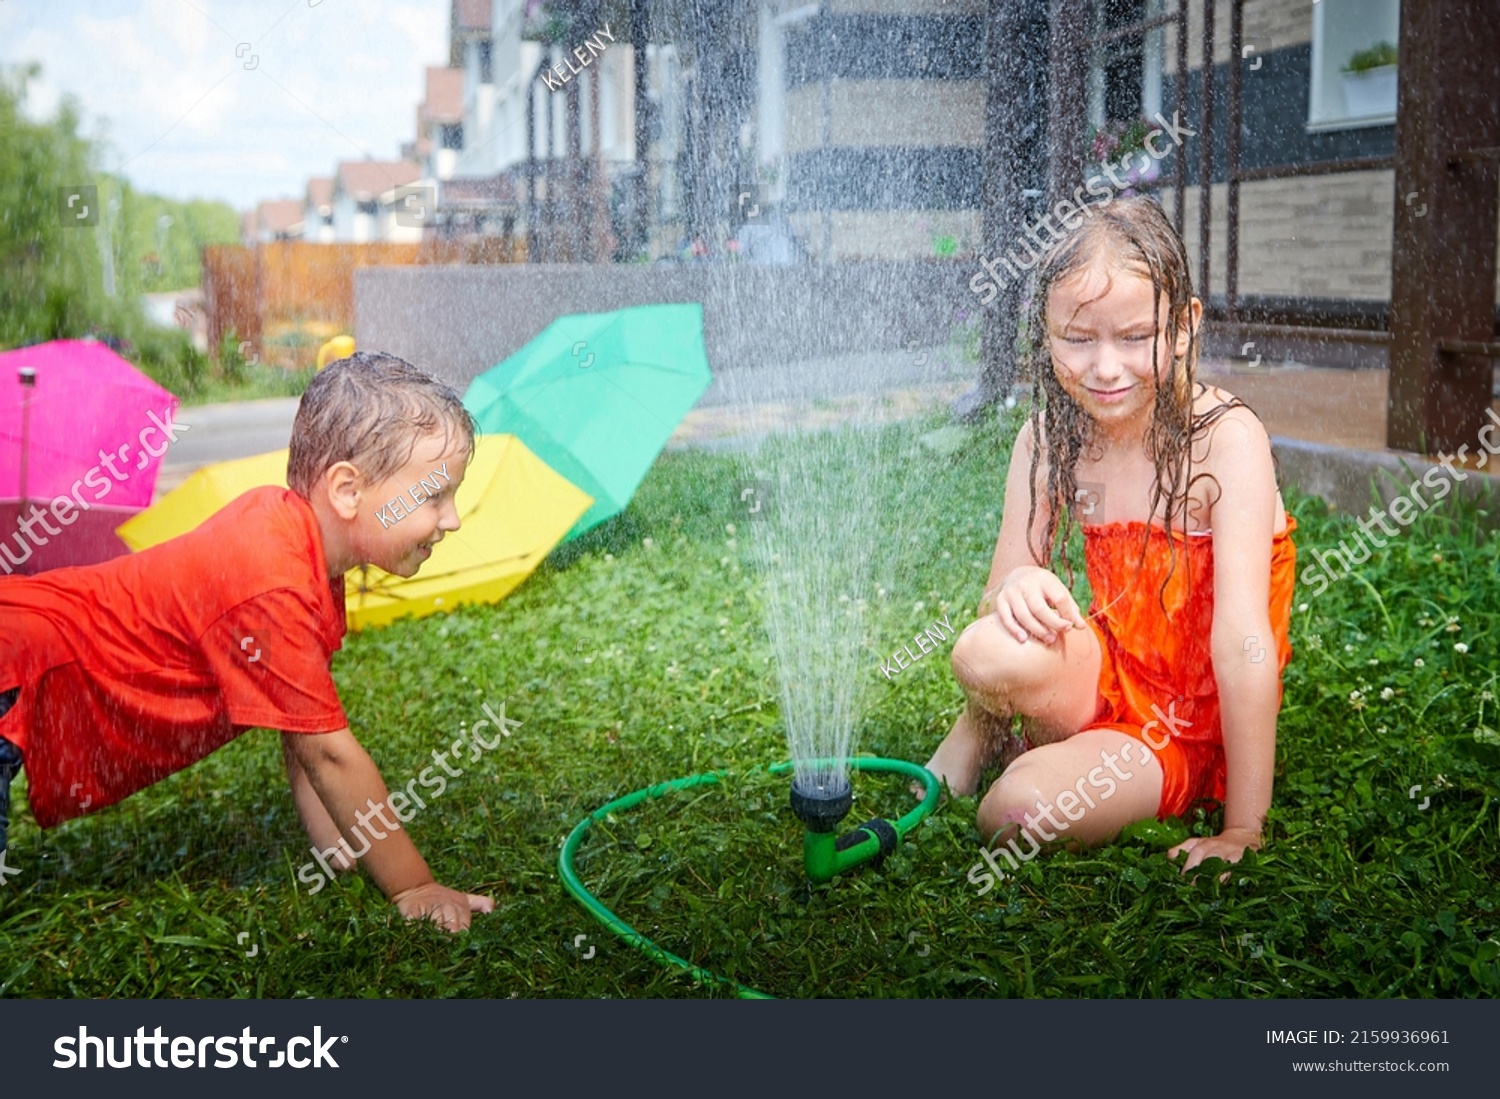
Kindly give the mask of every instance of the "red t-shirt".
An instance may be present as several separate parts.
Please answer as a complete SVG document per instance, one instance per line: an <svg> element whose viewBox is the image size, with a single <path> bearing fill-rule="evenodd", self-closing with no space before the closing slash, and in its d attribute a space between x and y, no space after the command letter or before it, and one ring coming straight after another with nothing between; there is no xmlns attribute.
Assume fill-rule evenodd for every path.
<svg viewBox="0 0 1500 1099"><path fill-rule="evenodd" d="M336 731L348 725L330 673L331 655L340 648L345 629L343 580L329 581L317 519L307 501L286 489L266 487L247 492L187 534L144 551L96 565L0 579L0 691L20 687L16 706L0 721L0 733L22 750L31 810L45 828L112 804L210 754L252 726L306 734Z"/></svg>

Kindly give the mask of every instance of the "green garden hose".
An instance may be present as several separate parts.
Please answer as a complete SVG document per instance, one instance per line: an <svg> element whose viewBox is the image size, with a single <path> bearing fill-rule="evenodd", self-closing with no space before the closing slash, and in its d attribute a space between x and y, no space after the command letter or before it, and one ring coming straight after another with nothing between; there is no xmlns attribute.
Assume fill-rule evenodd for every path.
<svg viewBox="0 0 1500 1099"><path fill-rule="evenodd" d="M573 861L588 829L611 814L633 808L642 802L694 787L718 784L725 772L712 771L655 784L610 801L581 820L566 838L559 856L559 872L566 890L611 932L656 962L683 970L700 982L733 987L741 998L768 999L772 997L696 965L660 947L626 923L590 893L577 874ZM818 834L808 831L804 854L809 876L816 882L826 882L835 875L888 852L936 808L941 789L937 778L924 768L906 761L878 758L859 758L846 761L852 770L901 774L924 783L924 796L917 806L894 822L872 820L838 841L831 832ZM765 768L772 775L789 774L797 765L785 761Z"/></svg>

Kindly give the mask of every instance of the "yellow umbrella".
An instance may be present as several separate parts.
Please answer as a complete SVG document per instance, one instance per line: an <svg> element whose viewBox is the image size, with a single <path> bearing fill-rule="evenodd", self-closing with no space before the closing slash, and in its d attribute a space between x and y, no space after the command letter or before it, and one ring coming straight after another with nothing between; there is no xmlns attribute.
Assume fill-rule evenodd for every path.
<svg viewBox="0 0 1500 1099"><path fill-rule="evenodd" d="M525 579L593 503L592 498L555 472L513 435L482 435L455 500L463 528L444 537L416 576L405 580L373 567L352 570L346 577L346 607L350 629L386 624L408 614L421 617L466 603L500 601ZM222 463L195 472L184 483L118 529L120 538L137 551L192 529L241 493L263 485L285 485L286 450Z"/></svg>
<svg viewBox="0 0 1500 1099"><path fill-rule="evenodd" d="M251 489L264 486L286 487L288 450L217 463L198 469L159 500L117 528L115 533L133 551L137 552L190 531L231 501Z"/></svg>

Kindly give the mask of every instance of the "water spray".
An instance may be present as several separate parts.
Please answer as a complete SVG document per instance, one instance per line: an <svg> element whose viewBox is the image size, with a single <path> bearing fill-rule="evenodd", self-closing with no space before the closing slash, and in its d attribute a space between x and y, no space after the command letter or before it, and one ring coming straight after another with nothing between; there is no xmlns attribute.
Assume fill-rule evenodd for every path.
<svg viewBox="0 0 1500 1099"><path fill-rule="evenodd" d="M901 760L858 757L841 764L826 760L813 762L821 771L809 773L804 762L803 771L792 779L790 801L793 812L804 825L804 866L809 880L818 885L830 883L835 876L873 861L876 865L895 849L903 838L936 809L941 789L938 779L924 767ZM630 926L589 892L578 876L574 862L583 838L593 824L647 801L689 788L719 784L725 773L713 771L652 785L608 802L580 821L568 836L559 855L559 873L568 892L615 935L659 963L682 970L703 983L731 986L743 998L768 998L766 994L710 972L662 948ZM845 770L899 774L922 783L925 795L914 808L893 822L875 817L839 838L835 830L852 808L853 790ZM786 761L766 768L772 775L792 774L798 765Z"/></svg>

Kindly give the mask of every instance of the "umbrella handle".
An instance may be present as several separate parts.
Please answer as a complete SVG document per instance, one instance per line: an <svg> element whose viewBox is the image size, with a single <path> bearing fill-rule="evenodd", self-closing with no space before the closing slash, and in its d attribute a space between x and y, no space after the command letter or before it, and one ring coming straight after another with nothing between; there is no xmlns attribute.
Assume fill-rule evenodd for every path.
<svg viewBox="0 0 1500 1099"><path fill-rule="evenodd" d="M18 380L23 389L21 416L21 428L18 496L20 500L20 509L19 516L23 518L28 504L28 467L30 406L36 379L36 370L31 367L23 366L18 368Z"/></svg>

